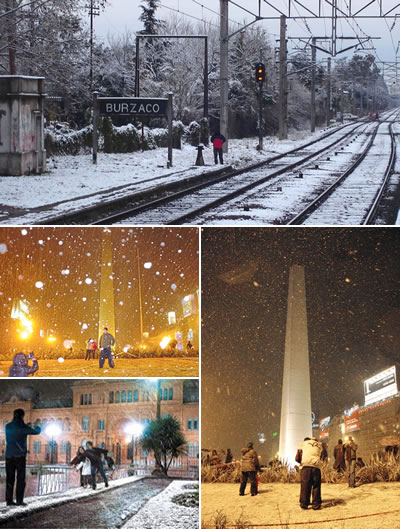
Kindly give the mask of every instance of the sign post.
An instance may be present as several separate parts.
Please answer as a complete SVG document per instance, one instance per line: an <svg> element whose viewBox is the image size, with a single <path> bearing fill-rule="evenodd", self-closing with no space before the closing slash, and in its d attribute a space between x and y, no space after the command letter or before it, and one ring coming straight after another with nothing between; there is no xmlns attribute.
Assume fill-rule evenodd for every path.
<svg viewBox="0 0 400 529"><path fill-rule="evenodd" d="M173 94L169 93L168 98L150 98L98 97L98 92L93 92L93 164L97 163L97 145L98 141L97 126L98 116L110 116L147 117L167 117L168 121L168 157L167 166L172 168L172 136Z"/></svg>
<svg viewBox="0 0 400 529"><path fill-rule="evenodd" d="M99 115L98 108L98 92L94 90L93 95L93 126L92 143L93 141L92 158L93 164L97 164L98 139L98 119Z"/></svg>

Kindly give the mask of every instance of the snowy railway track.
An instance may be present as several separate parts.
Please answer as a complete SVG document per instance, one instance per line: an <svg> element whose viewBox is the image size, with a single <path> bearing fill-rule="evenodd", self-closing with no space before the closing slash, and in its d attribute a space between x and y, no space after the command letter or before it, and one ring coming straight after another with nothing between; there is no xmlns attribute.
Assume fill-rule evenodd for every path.
<svg viewBox="0 0 400 529"><path fill-rule="evenodd" d="M333 148L337 148L360 129L365 129L372 125L363 123L349 124L329 132L322 137L307 144L270 158L249 168L242 169L190 187L154 200L105 217L100 217L90 224L95 225L124 224L184 224L188 223L198 224L192 221L199 215L226 203L238 197L264 183L272 181L289 170L293 170L297 167ZM242 184L245 177L246 184Z"/></svg>
<svg viewBox="0 0 400 529"><path fill-rule="evenodd" d="M357 157L352 165L345 171L325 190L299 213L287 223L289 224L309 224L313 225L322 224L339 224L360 225L373 224L394 165L396 151L392 123L386 122L378 125L364 149Z"/></svg>

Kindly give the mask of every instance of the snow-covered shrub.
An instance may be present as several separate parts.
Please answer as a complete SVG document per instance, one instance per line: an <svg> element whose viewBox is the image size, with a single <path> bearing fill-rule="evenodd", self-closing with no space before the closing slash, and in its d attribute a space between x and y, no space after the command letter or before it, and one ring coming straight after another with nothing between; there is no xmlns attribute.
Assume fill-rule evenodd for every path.
<svg viewBox="0 0 400 529"><path fill-rule="evenodd" d="M68 124L62 124L54 122L51 122L44 130L45 148L48 156L57 155L64 155L69 154L76 155L83 152L89 152L92 144L92 126L88 126L77 131L69 128Z"/></svg>
<svg viewBox="0 0 400 529"><path fill-rule="evenodd" d="M199 123L195 121L192 121L189 125L189 126L185 128L185 133L184 138L186 142L193 146L198 146L200 142L200 132L201 128Z"/></svg>

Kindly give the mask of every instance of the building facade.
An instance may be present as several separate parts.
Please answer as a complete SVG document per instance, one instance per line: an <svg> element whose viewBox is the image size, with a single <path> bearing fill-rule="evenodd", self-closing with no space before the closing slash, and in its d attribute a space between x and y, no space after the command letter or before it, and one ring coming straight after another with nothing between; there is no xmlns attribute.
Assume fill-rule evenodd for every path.
<svg viewBox="0 0 400 529"><path fill-rule="evenodd" d="M137 439L130 433L133 422L144 427L157 417L157 405L161 417L168 414L179 419L187 444L187 453L192 465L197 460L199 448L199 401L198 382L194 380L144 380L102 381L71 381L71 398L62 400L58 399L47 401L31 398L22 399L15 393L0 407L0 445L2 459L5 454L5 425L12 420L14 409L21 408L25 410L25 423L32 423L39 420L42 430L40 435L28 436L28 463L68 463L75 455L79 447L89 440L96 446L103 447L114 453L116 464L128 464L134 459L136 464L152 464L152 456L143 452L140 447L138 434ZM51 435L46 428L51 424L58 426L58 433Z"/></svg>

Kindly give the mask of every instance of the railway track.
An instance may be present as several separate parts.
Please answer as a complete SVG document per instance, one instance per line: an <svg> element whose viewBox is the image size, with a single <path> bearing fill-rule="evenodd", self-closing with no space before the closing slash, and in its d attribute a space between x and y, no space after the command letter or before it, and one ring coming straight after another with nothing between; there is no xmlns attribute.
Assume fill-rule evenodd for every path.
<svg viewBox="0 0 400 529"><path fill-rule="evenodd" d="M135 224L182 224L189 223L198 215L226 203L266 182L270 181L289 170L293 170L297 167L329 150L336 146L339 150L341 145L358 130L370 126L364 122L349 124L331 131L320 138L294 149L270 158L249 168L239 170L162 197L91 222L94 225L105 225L122 223Z"/></svg>

